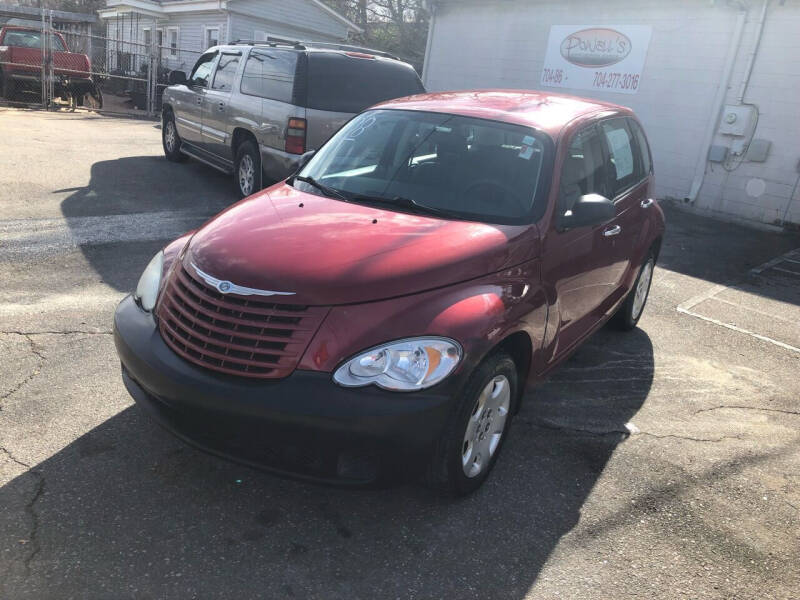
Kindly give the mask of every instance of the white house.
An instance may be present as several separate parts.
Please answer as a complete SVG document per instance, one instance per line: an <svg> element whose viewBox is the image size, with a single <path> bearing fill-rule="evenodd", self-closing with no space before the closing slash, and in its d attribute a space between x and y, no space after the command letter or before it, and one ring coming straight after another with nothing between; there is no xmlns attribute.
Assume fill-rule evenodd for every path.
<svg viewBox="0 0 800 600"><path fill-rule="evenodd" d="M346 41L350 33L361 32L360 28L319 0L107 0L105 8L98 11L100 18L105 21L109 52L108 69L135 70L145 63L151 42L161 46L162 64L172 69L190 70L201 53L208 47L237 40L264 40L268 35L296 40L335 42Z"/></svg>
<svg viewBox="0 0 800 600"><path fill-rule="evenodd" d="M784 225L800 223L800 2L791 0L429 0L432 15L423 79L429 90L496 87L548 90L592 97L632 107L644 123L653 149L658 196L676 198L697 210L729 218Z"/></svg>

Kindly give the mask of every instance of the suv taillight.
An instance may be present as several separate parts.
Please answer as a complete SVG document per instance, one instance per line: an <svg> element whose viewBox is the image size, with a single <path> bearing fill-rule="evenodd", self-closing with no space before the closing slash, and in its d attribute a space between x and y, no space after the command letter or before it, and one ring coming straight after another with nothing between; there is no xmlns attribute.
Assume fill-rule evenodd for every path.
<svg viewBox="0 0 800 600"><path fill-rule="evenodd" d="M298 154L302 154L305 152L306 140L306 132L307 126L305 119L297 118L289 118L288 127L285 142L285 151L289 153Z"/></svg>

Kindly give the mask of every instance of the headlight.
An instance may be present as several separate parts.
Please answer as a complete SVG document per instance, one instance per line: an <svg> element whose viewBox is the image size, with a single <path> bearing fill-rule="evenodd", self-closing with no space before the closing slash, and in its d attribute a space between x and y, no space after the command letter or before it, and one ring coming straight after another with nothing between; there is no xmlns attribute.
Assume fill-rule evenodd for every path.
<svg viewBox="0 0 800 600"><path fill-rule="evenodd" d="M452 339L434 337L422 337L401 340L374 347L346 361L334 374L334 379L338 384L348 387L358 387L374 384L387 390L411 391L424 389L439 383L453 371L463 356L461 346Z"/></svg>
<svg viewBox="0 0 800 600"><path fill-rule="evenodd" d="M163 251L159 251L149 263L140 277L134 296L144 310L148 311L152 311L155 305L160 284L162 273L164 259L164 255Z"/></svg>

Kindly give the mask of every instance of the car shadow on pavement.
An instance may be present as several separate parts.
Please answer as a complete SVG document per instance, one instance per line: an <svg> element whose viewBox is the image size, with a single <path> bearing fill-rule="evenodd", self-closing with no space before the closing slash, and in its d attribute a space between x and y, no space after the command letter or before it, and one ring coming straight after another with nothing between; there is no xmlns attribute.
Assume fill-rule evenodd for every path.
<svg viewBox="0 0 800 600"><path fill-rule="evenodd" d="M747 279L750 270L790 251L800 247L800 236L796 233L764 230L688 213L664 202L662 206L666 215L667 225L659 259L659 267L717 284L728 285L740 283ZM762 296L785 302L797 303L798 296L795 292L787 294L780 286L761 286L755 285L748 290Z"/></svg>
<svg viewBox="0 0 800 600"><path fill-rule="evenodd" d="M156 426L139 407L127 408L0 489L0 534L5 552L0 557L0 596L11 598L346 598L409 597L438 598L524 598L561 538L576 526L583 506L617 446L627 438L626 425L648 397L653 378L653 347L646 333L638 329L625 335L602 329L548 380L527 396L496 469L483 488L464 500L440 497L415 484L380 490L345 490L286 480L210 457L187 446Z"/></svg>
<svg viewBox="0 0 800 600"><path fill-rule="evenodd" d="M97 162L92 165L90 181L85 187L57 190L52 193L70 193L61 203L61 210L68 225L71 238L83 252L88 262L106 283L121 291L132 290L139 275L154 253L166 243L199 226L238 200L230 177L195 161L176 164L157 156L136 156Z"/></svg>

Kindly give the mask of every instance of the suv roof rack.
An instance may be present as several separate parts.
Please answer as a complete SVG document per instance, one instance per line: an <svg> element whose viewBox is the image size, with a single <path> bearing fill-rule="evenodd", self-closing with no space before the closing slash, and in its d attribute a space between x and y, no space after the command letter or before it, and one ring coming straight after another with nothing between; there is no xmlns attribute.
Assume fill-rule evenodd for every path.
<svg viewBox="0 0 800 600"><path fill-rule="evenodd" d="M349 52L357 52L370 54L394 60L401 60L399 57L387 52L370 48L353 45L322 42L306 42L298 40L293 40L271 36L264 41L238 39L230 43L234 45L261 45L273 47L285 46L297 49L328 49Z"/></svg>

